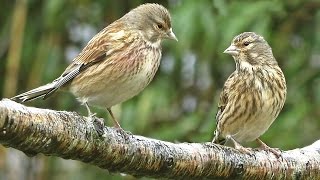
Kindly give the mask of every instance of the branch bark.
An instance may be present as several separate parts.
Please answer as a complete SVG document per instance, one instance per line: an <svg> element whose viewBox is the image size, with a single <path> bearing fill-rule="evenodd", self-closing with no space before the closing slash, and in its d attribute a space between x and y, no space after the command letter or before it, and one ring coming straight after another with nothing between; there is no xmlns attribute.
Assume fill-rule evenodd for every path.
<svg viewBox="0 0 320 180"><path fill-rule="evenodd" d="M282 157L278 158L271 153L266 151L254 150L249 154L243 154L232 148L209 143L178 143L176 144L134 135L108 127L103 127L103 133L102 137L95 127L96 121L92 121L75 113L28 107L6 99L0 101L0 143L5 146L15 148L22 151L30 156L40 153L50 156L58 156L67 159L72 159L98 166L111 172L120 172L130 174L136 176L147 176L156 178L161 177L179 179L187 178L208 179L232 179L236 178L265 179L318 179L320 176L320 139L308 147L286 151L282 153Z"/></svg>

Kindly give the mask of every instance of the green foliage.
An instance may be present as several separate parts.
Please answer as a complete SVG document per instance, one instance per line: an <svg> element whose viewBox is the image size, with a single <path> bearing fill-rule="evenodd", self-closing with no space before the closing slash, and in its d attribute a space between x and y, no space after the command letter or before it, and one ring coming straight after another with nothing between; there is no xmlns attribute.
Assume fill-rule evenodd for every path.
<svg viewBox="0 0 320 180"><path fill-rule="evenodd" d="M224 81L234 69L234 63L231 57L222 53L229 44L234 36L245 31L254 31L264 36L273 49L274 54L286 76L288 91L285 107L276 121L262 138L270 146L285 149L300 147L311 143L320 137L320 115L319 111L320 103L320 2L299 0L291 1L281 1L277 0L261 1L186 0L174 0L162 1L155 1L169 8L173 19L173 29L179 40L178 44L170 41L164 42L162 66L152 83L138 96L114 108L116 116L119 117L123 128L133 133L164 140L182 142L202 142L211 141L215 127L215 117L217 101ZM18 40L12 35L13 16L19 3L23 1L16 0L16 4L10 1L2 2L0 17L1 26L0 33L0 93L3 97L7 97L5 89L9 87L5 82L7 71L16 71L18 78L12 83L17 84L17 89L10 89L11 92L19 93L51 81L60 75L71 60L85 45L90 38L101 29L124 14L145 0L125 1L90 1L86 0L76 1L53 0L43 1L29 0L26 5L27 16L25 24L19 69L15 70L7 66L11 43ZM38 107L74 111L86 115L85 108L79 105L72 95L62 92L45 101L37 100L28 104ZM121 178L121 176L110 175L104 171L85 165L80 164L77 170L82 172L75 176L72 172L69 176L78 179L105 179L110 176ZM42 178L48 179L51 174L57 173L50 179L58 179L62 170L58 166L66 161L49 160L47 173ZM109 118L106 111L99 109L95 109L99 116Z"/></svg>

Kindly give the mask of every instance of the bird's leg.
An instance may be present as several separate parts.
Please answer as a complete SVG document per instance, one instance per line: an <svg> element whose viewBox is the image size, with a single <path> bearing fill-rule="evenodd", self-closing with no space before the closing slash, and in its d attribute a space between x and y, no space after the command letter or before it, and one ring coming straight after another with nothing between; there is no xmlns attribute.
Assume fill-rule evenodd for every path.
<svg viewBox="0 0 320 180"><path fill-rule="evenodd" d="M115 118L111 109L112 108L107 108L108 111L114 123L116 128L121 129L123 130L118 122Z"/></svg>
<svg viewBox="0 0 320 180"><path fill-rule="evenodd" d="M100 136L102 136L104 132L103 130L104 126L104 123L102 118L98 118L96 117L96 113L92 113L90 109L89 105L86 101L84 104L86 106L88 113L88 119L93 123L94 127L99 135Z"/></svg>
<svg viewBox="0 0 320 180"><path fill-rule="evenodd" d="M93 117L97 114L96 113L92 113L89 106L87 102L83 103L85 104L88 114L88 117Z"/></svg>
<svg viewBox="0 0 320 180"><path fill-rule="evenodd" d="M229 134L226 138L231 140L234 145L234 148L238 150L243 153L250 154L251 152L251 150L250 152L251 148L246 148L244 147L239 143L230 135Z"/></svg>
<svg viewBox="0 0 320 180"><path fill-rule="evenodd" d="M98 134L101 136L102 136L104 132L103 128L104 130L104 122L102 118L98 118L94 115L96 115L96 113L92 113L89 106L87 102L84 103L88 112L88 118L90 119L94 126Z"/></svg>
<svg viewBox="0 0 320 180"><path fill-rule="evenodd" d="M260 145L260 149L261 149L272 152L273 154L279 158L280 156L281 158L281 150L280 150L277 148L272 148L270 147L258 138L257 137L256 142Z"/></svg>

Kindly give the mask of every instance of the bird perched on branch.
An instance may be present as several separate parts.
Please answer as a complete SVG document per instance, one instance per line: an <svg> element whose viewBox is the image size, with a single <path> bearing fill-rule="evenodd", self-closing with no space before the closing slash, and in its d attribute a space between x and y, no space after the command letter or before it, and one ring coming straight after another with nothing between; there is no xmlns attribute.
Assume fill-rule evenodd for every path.
<svg viewBox="0 0 320 180"><path fill-rule="evenodd" d="M116 126L121 129L120 125L113 115L111 107L127 100L137 95L150 83L157 71L160 63L161 55L161 43L163 39L167 39L178 40L172 30L170 14L166 8L158 4L147 3L139 6L129 12L122 17L106 27L92 38L80 53L58 78L52 82L16 96L11 99L20 102L29 101L41 97L44 99L48 97L53 93L60 88L68 88L87 108L89 115L92 116L89 105L107 108Z"/></svg>
<svg viewBox="0 0 320 180"><path fill-rule="evenodd" d="M220 96L220 100L218 106L218 111L216 115L217 125L215 132L215 136L212 142L222 144L227 140L231 140L236 148L244 152L248 152L248 150L239 144L256 140L260 144L262 149L270 150L276 154L275 150L269 147L258 138L265 133L277 117L284 105L286 97L286 84L284 75L272 53L272 49L263 37L253 32L245 32L234 37L230 46L223 52L231 55L234 59L236 65L236 69L229 77L226 81Z"/></svg>

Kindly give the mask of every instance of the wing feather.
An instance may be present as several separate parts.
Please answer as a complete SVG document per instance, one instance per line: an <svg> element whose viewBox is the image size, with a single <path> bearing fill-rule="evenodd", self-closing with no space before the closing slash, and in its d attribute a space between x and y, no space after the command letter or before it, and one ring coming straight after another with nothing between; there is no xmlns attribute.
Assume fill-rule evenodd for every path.
<svg viewBox="0 0 320 180"><path fill-rule="evenodd" d="M123 28L121 23L113 23L108 26L102 30L91 39L78 56L74 58L73 62L69 65L59 78L55 80L56 82L54 89L47 93L45 97L49 96L51 94L59 88L63 86L71 81L83 71L92 65L98 63L102 61L108 61L108 57L112 51L120 46L119 44L124 44L126 37L127 39L128 33L124 35L123 30L117 31ZM114 36L116 35L118 36L115 39Z"/></svg>

